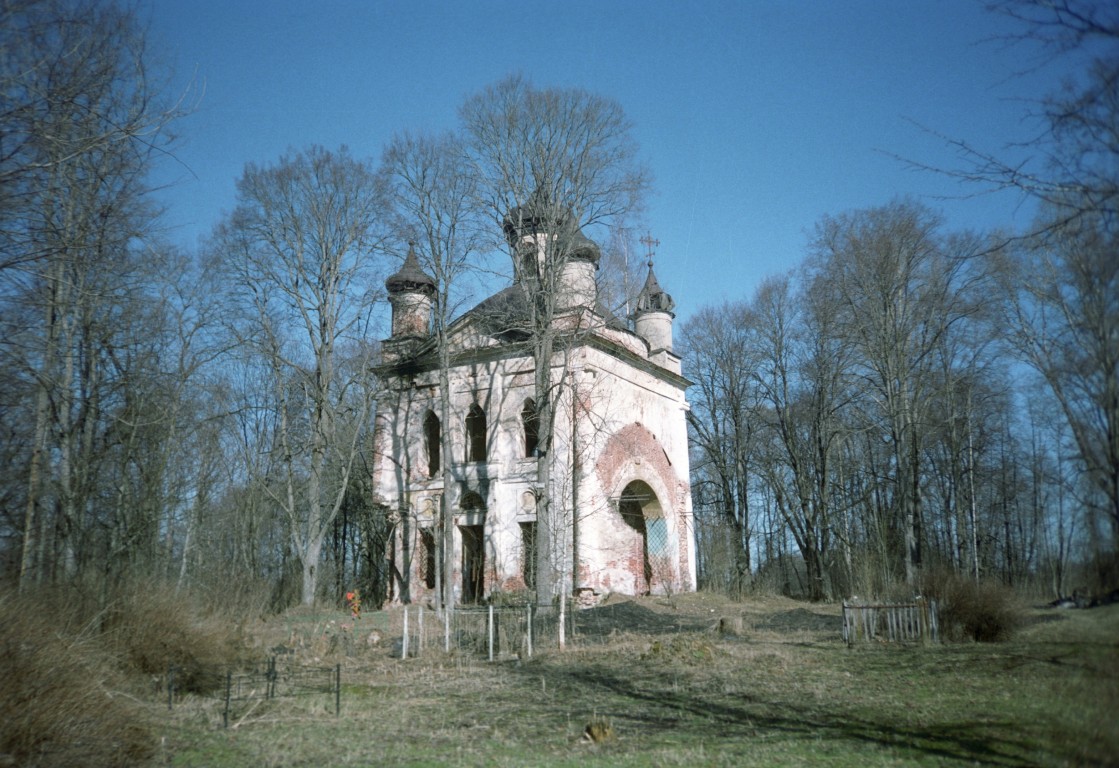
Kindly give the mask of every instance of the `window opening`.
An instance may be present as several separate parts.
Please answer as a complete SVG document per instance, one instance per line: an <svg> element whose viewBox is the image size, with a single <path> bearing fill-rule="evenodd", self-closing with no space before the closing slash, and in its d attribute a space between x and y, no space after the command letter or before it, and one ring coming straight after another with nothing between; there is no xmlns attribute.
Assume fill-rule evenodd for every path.
<svg viewBox="0 0 1119 768"><path fill-rule="evenodd" d="M487 443L486 436L486 416L483 410L476 403L471 405L465 421L467 441L467 462L486 462Z"/></svg>
<svg viewBox="0 0 1119 768"><path fill-rule="evenodd" d="M428 466L428 477L435 477L441 470L441 426L438 417L429 409L424 417L423 426L424 440Z"/></svg>
<svg viewBox="0 0 1119 768"><path fill-rule="evenodd" d="M524 433L524 456L527 458L532 458L536 456L538 445L539 424L537 411L535 402L531 399L527 399L524 404L521 414L522 422Z"/></svg>
<svg viewBox="0 0 1119 768"><path fill-rule="evenodd" d="M536 586L536 521L520 523L522 546L522 576L526 589L533 590Z"/></svg>
<svg viewBox="0 0 1119 768"><path fill-rule="evenodd" d="M436 585L435 576L436 555L434 533L430 528L421 529L420 577L425 586L429 589L434 589Z"/></svg>

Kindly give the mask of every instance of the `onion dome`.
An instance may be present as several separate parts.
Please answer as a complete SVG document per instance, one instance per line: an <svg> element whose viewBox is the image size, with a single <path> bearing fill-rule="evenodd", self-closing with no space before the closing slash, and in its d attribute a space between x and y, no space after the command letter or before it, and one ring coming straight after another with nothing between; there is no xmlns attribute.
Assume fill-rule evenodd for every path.
<svg viewBox="0 0 1119 768"><path fill-rule="evenodd" d="M526 203L512 208L504 217L502 227L508 241L516 247L524 237L539 234L552 234L569 250L568 257L598 263L601 256L599 247L583 233L570 207L562 207L552 203L548 194L539 186Z"/></svg>
<svg viewBox="0 0 1119 768"><path fill-rule="evenodd" d="M386 279L385 284L386 288L390 294L407 293L420 293L433 294L435 290L435 280L423 271L414 250L414 245L410 242L408 253L401 268L395 273Z"/></svg>

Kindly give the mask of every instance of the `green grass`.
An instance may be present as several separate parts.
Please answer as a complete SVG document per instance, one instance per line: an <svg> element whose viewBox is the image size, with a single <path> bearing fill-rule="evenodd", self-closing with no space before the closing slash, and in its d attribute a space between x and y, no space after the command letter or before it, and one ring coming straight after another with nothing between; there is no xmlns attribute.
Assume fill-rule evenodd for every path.
<svg viewBox="0 0 1119 768"><path fill-rule="evenodd" d="M669 606L647 602L665 616L666 634L620 633L609 644L542 653L531 661L498 663L437 653L404 662L390 658L388 649L363 650L344 660L342 717L335 718L328 695L265 703L234 716L234 728L222 730L219 703L198 697L159 715L160 763L175 766L311 766L418 765L561 766L827 765L842 766L971 765L1119 765L1119 606L1084 611L1034 612L1029 625L1007 643L912 646L869 645L848 650L839 639L838 609L781 601L736 605L707 596L681 596ZM741 637L724 637L710 631L711 615L743 615L746 629ZM582 737L585 726L596 719L611 724L614 738L595 744Z"/></svg>

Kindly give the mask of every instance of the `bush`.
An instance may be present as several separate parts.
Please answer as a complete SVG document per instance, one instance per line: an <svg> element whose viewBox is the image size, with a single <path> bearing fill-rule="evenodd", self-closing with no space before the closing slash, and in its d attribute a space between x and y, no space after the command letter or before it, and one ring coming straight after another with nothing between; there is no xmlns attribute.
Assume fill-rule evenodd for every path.
<svg viewBox="0 0 1119 768"><path fill-rule="evenodd" d="M155 740L139 709L118 693L129 685L105 654L90 640L64 636L59 630L59 623L41 601L0 594L0 676L6 692L0 698L0 763L27 766L49 766L128 765L149 759L154 753Z"/></svg>
<svg viewBox="0 0 1119 768"><path fill-rule="evenodd" d="M922 583L924 596L938 600L940 630L943 637L950 640L972 640L978 642L992 642L1008 640L1023 621L1022 607L1011 589L997 582L987 581L976 582L971 579L949 571L939 571L926 576Z"/></svg>
<svg viewBox="0 0 1119 768"><path fill-rule="evenodd" d="M149 677L164 675L170 666L174 666L176 686L183 691L203 693L215 690L222 684L224 670L238 663L242 648L231 620L209 610L188 593L175 593L172 588L155 585L131 589L109 605L105 613L104 630L106 641L128 671Z"/></svg>

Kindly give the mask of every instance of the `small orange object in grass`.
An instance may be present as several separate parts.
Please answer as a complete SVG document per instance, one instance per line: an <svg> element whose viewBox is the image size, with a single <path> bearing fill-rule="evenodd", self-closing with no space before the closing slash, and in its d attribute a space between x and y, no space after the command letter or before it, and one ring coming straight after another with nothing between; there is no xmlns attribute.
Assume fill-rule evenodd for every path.
<svg viewBox="0 0 1119 768"><path fill-rule="evenodd" d="M361 600L358 591L354 590L346 593L345 597L352 616L355 620L360 618Z"/></svg>

